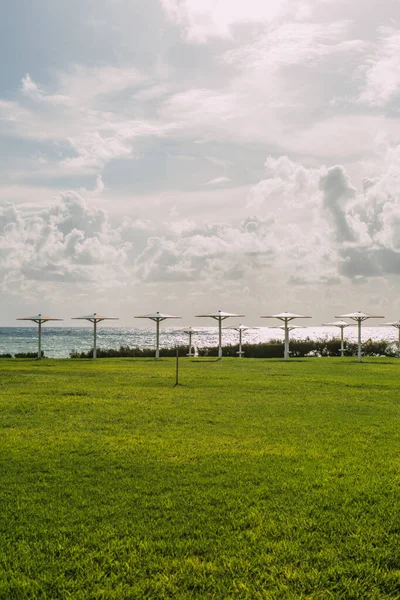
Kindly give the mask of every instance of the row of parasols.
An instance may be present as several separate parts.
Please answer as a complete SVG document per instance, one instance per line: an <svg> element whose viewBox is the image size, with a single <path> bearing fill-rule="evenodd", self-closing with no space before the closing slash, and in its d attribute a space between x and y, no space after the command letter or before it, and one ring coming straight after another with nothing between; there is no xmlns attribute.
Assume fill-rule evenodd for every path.
<svg viewBox="0 0 400 600"><path fill-rule="evenodd" d="M342 319L348 319L356 323L358 328L358 362L362 361L362 353L361 328L364 321L371 318L385 318L381 316L367 314L359 311L334 317L342 320L323 324L341 329L341 346L340 351L342 356L345 351L344 344L344 329L352 324ZM301 327L291 323L295 319L307 319L312 317L294 313L284 312L279 314L261 316L261 318L275 318L283 323L279 326L273 326L284 330L284 360L289 360L289 331ZM222 359L222 322L229 318L240 318L245 316L219 310L215 313L195 315L200 318L212 318L218 322L218 358ZM156 322L156 349L155 358L159 359L160 351L160 322L169 319L180 319L180 316L172 315L157 312L155 313L135 316L134 318L147 319ZM76 320L86 320L92 323L94 328L93 351L93 358L96 358L97 342L97 323L107 320L118 320L118 317L109 317L93 313L93 314L72 318ZM46 316L39 314L35 316L25 317L16 320L23 320L32 321L38 324L38 359L42 356L41 344L42 338L42 324L51 321L61 321L64 319ZM242 335L244 331L258 328L241 325L228 328L239 332L239 357L243 356L242 345ZM197 332L191 327L181 330L189 335L189 356L192 356L192 335ZM399 355L400 353L400 321L382 324L383 325L397 327L399 334Z"/></svg>

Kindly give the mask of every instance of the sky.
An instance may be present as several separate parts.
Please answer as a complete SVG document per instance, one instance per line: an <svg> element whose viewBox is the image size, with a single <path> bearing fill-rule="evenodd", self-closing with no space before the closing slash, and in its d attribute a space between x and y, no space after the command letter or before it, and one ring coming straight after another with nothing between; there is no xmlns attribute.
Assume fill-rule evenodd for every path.
<svg viewBox="0 0 400 600"><path fill-rule="evenodd" d="M288 310L312 316L310 324L319 325L340 314L359 310L395 320L400 319L400 2L391 0L277 0L12 0L0 0L0 287L0 326L16 325L15 318L41 312L65 319L94 312L120 317L119 326L145 326L133 316L158 311L182 316L184 324L201 324L193 315L220 310L244 314L247 325L267 325L259 316Z"/></svg>

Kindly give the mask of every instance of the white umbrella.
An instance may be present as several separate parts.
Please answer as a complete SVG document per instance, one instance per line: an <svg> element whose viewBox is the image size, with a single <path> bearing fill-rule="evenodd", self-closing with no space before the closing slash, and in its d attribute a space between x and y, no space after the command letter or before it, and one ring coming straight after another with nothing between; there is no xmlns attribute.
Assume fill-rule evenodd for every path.
<svg viewBox="0 0 400 600"><path fill-rule="evenodd" d="M361 362L362 358L361 349L362 342L361 341L361 327L362 322L370 318L385 318L382 316L372 315L364 313L360 311L356 311L358 312L350 313L336 316L334 317L340 319L344 318L353 320L357 323L358 327L358 362Z"/></svg>
<svg viewBox="0 0 400 600"><path fill-rule="evenodd" d="M284 360L288 360L289 356L289 322L297 318L311 318L311 317L289 312L283 312L273 315L265 316L261 316L261 318L276 318L284 322L283 326L285 333Z"/></svg>
<svg viewBox="0 0 400 600"><path fill-rule="evenodd" d="M42 355L41 348L42 325L44 323L50 321L62 321L63 319L46 316L44 316L40 313L36 316L26 317L22 318L18 318L15 320L25 320L32 321L38 324L38 359L40 359Z"/></svg>
<svg viewBox="0 0 400 600"><path fill-rule="evenodd" d="M222 359L222 321L228 318L235 317L233 318L242 317L246 315L230 313L219 310L215 313L197 315L195 316L201 318L203 317L212 318L218 321L219 335L218 359Z"/></svg>
<svg viewBox="0 0 400 600"><path fill-rule="evenodd" d="M324 323L323 326L333 326L341 329L341 346L340 351L342 358L345 351L344 346L344 328L345 328L351 325L345 321L341 320L337 321L328 323Z"/></svg>
<svg viewBox="0 0 400 600"><path fill-rule="evenodd" d="M227 327L224 329L229 329L237 331L239 334L239 348L238 352L237 352L240 358L241 358L244 353L244 351L242 351L242 336L243 332L252 329L259 329L256 327L251 327L240 324L238 327Z"/></svg>
<svg viewBox="0 0 400 600"><path fill-rule="evenodd" d="M98 323L104 320L119 320L115 317L108 317L100 315L94 313L91 315L86 315L86 316L71 318L74 320L87 320L93 323L94 327L94 331L93 354L93 359L96 359L97 355L97 323Z"/></svg>
<svg viewBox="0 0 400 600"><path fill-rule="evenodd" d="M287 342L289 347L289 332L293 330L301 328L305 328L304 326L292 325L288 324L287 326L283 325L277 326L270 326L267 328L276 329L278 328L286 332L287 329Z"/></svg>
<svg viewBox="0 0 400 600"><path fill-rule="evenodd" d="M194 351L192 354L192 338L193 334L199 333L196 331L192 329L194 328L190 327L189 327L185 329L179 330L180 332L188 334L189 338L189 351L187 355L188 356L193 356L195 355Z"/></svg>
<svg viewBox="0 0 400 600"><path fill-rule="evenodd" d="M392 326L398 329L398 336L399 334L398 343L398 353L400 356L400 321L396 321L398 322L394 322L379 324L382 326Z"/></svg>
<svg viewBox="0 0 400 600"><path fill-rule="evenodd" d="M145 315L136 316L133 318L144 318L152 320L156 322L156 354L155 358L158 359L159 357L159 340L160 322L167 319L179 319L182 317L178 316L170 315L158 312L152 313Z"/></svg>

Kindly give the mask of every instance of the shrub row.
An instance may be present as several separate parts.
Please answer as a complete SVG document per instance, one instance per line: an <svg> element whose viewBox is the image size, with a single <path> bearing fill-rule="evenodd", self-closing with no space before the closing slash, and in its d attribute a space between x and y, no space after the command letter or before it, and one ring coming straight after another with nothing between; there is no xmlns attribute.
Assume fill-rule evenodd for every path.
<svg viewBox="0 0 400 600"><path fill-rule="evenodd" d="M341 356L340 349L341 344L340 339L335 338L327 340L316 340L308 338L302 340L290 340L290 356L295 357L318 356L322 357L331 356ZM243 356L250 358L279 358L283 357L284 346L281 340L272 340L266 343L250 344L242 344ZM398 352L397 344L386 340L379 340L377 341L369 340L362 345L362 352L363 356L397 356ZM358 351L358 343L346 342L344 356L356 356ZM217 356L219 348L213 347L198 348L198 356ZM239 348L237 344L223 347L223 356L237 356Z"/></svg>
<svg viewBox="0 0 400 600"><path fill-rule="evenodd" d="M302 340L290 340L290 356L295 357L318 356L340 356L340 339L335 338L328 340L315 340L308 338ZM279 340L270 340L270 342L254 344L243 344L242 349L246 358L283 358L283 343ZM122 346L118 349L107 349L97 348L97 358L130 357L138 357L142 358L153 357L155 353L154 349L131 348L127 346ZM364 356L398 356L397 344L386 340L373 341L369 340L362 345L362 352ZM207 347L198 348L198 356L218 357L218 346ZM358 349L357 343L346 342L344 356L356 356ZM238 356L238 345L223 346L223 356ZM86 352L70 351L70 358L93 358L93 349ZM172 357L176 355L176 348L162 348L159 356L166 357ZM188 346L178 346L179 356L187 355Z"/></svg>
<svg viewBox="0 0 400 600"><path fill-rule="evenodd" d="M36 359L38 354L37 352L28 352L24 353L20 352L22 353L17 353L13 356L12 354L8 353L0 354L0 358L29 358ZM45 358L44 352L42 350L41 354L41 358Z"/></svg>
<svg viewBox="0 0 400 600"><path fill-rule="evenodd" d="M155 349L142 349L137 347L133 348L126 346L122 346L118 349L107 349L97 348L97 358L131 357L144 358L153 358L155 354ZM70 353L71 358L93 358L93 348L86 352L80 352L73 349ZM171 357L176 356L176 347L172 348L168 348L160 349L160 356L167 357ZM187 346L178 346L179 355L181 356L185 355L188 350Z"/></svg>
<svg viewBox="0 0 400 600"><path fill-rule="evenodd" d="M329 356L340 356L340 340L335 338L328 340L315 340L308 338L302 340L290 340L290 356L295 357L318 356L322 357ZM270 340L268 343L242 344L243 356L250 358L283 358L283 343L279 340ZM97 348L97 358L131 357L144 358L153 358L155 353L154 349L124 346L117 349L107 349ZM398 356L398 344L385 340L367 340L362 347L362 355L367 356ZM218 346L198 348L198 356L218 357ZM70 353L71 358L89 359L93 357L93 348L86 352L80 352L73 349ZM358 349L357 343L346 342L344 356L356 356ZM238 355L238 345L223 346L223 356L234 357ZM177 348L160 348L160 357L175 357ZM37 352L15 353L14 358L26 358L37 359ZM185 356L188 350L188 346L178 346L179 356ZM0 358L13 358L10 353L0 354ZM45 358L43 350L41 358Z"/></svg>

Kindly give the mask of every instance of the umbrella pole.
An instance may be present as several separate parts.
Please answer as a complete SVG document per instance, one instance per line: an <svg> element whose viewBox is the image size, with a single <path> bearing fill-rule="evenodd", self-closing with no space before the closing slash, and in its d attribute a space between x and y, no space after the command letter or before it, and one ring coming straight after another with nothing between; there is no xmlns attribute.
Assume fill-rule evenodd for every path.
<svg viewBox="0 0 400 600"><path fill-rule="evenodd" d="M160 322L157 318L156 323L156 354L155 358L158 359L159 359L159 332Z"/></svg>
<svg viewBox="0 0 400 600"><path fill-rule="evenodd" d="M239 358L243 357L242 356L242 330L239 330L239 350L238 355L239 353Z"/></svg>
<svg viewBox="0 0 400 600"><path fill-rule="evenodd" d="M188 355L191 356L192 356L192 333L193 332L189 331L189 351Z"/></svg>
<svg viewBox="0 0 400 600"><path fill-rule="evenodd" d="M38 359L41 359L42 354L41 351L41 342L42 326L42 322L40 321L38 321Z"/></svg>
<svg viewBox="0 0 400 600"><path fill-rule="evenodd" d="M93 321L94 325L94 333L93 352L93 359L96 359L97 357L97 321L95 320Z"/></svg>
<svg viewBox="0 0 400 600"><path fill-rule="evenodd" d="M218 359L222 359L222 319L220 318L218 319L219 323L219 344L218 355Z"/></svg>
<svg viewBox="0 0 400 600"><path fill-rule="evenodd" d="M361 348L361 319L358 319L358 362L360 362L362 361Z"/></svg>
<svg viewBox="0 0 400 600"><path fill-rule="evenodd" d="M289 357L289 337L288 322L285 318L285 334L284 353L284 360L287 361Z"/></svg>
<svg viewBox="0 0 400 600"><path fill-rule="evenodd" d="M177 346L176 348L176 379L174 387L179 385L179 350Z"/></svg>
<svg viewBox="0 0 400 600"><path fill-rule="evenodd" d="M344 338L343 340L344 327L341 327L341 347L340 349L341 355L343 358L344 350Z"/></svg>

